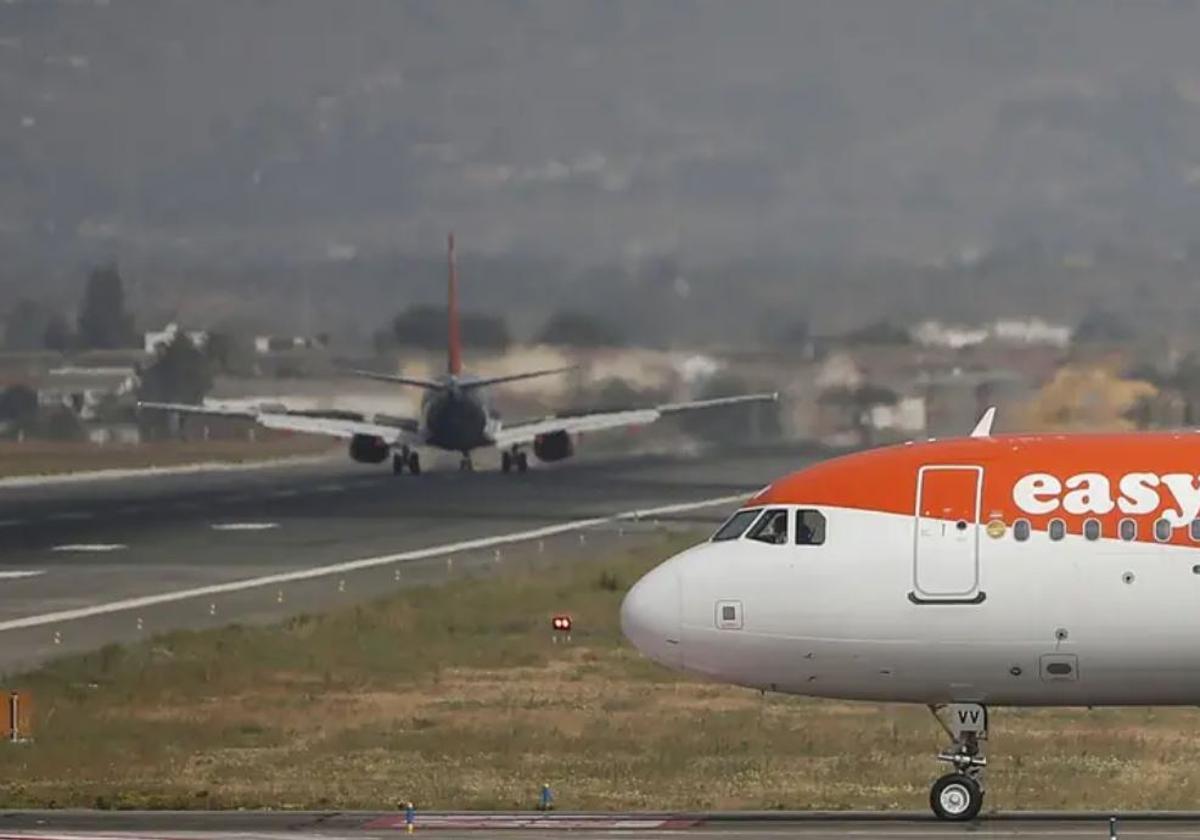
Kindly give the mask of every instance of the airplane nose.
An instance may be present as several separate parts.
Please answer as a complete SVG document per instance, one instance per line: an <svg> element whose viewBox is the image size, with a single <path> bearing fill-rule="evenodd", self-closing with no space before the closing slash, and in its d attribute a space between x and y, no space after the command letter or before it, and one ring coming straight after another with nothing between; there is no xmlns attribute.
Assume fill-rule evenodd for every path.
<svg viewBox="0 0 1200 840"><path fill-rule="evenodd" d="M680 667L682 663L681 634L681 583L677 565L667 562L653 569L635 583L624 598L620 616L622 632L631 643L648 658L670 667Z"/></svg>

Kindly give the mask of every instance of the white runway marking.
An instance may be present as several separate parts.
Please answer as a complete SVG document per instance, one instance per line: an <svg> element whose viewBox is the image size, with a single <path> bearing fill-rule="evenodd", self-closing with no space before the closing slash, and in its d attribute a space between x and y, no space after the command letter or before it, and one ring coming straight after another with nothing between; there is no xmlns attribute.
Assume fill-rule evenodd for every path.
<svg viewBox="0 0 1200 840"><path fill-rule="evenodd" d="M210 526L212 530L221 531L262 531L275 529L279 527L279 523L273 522L233 522L229 523L215 523Z"/></svg>
<svg viewBox="0 0 1200 840"><path fill-rule="evenodd" d="M276 498L288 498L296 496L299 494L299 490L290 489L288 490L281 490L270 493L269 496Z"/></svg>
<svg viewBox="0 0 1200 840"><path fill-rule="evenodd" d="M44 570L0 570L0 580L7 580L34 577L44 574Z"/></svg>
<svg viewBox="0 0 1200 840"><path fill-rule="evenodd" d="M128 505L117 509L118 514L128 515L133 514L139 514L143 512L147 509L145 505Z"/></svg>
<svg viewBox="0 0 1200 840"><path fill-rule="evenodd" d="M124 544L110 544L96 543L94 544L67 544L55 546L50 550L57 552L85 552L104 553L122 550L128 547Z"/></svg>
<svg viewBox="0 0 1200 840"><path fill-rule="evenodd" d="M10 519L6 520L0 520L0 528L6 528L13 527L24 524L27 520L19 519Z"/></svg>
<svg viewBox="0 0 1200 840"><path fill-rule="evenodd" d="M477 550L554 536L619 521L635 520L739 503L747 499L747 494L737 494L693 502L682 503L642 510L637 510L546 526L530 530L343 562L246 579L132 598L85 607L36 615L0 622L0 632L48 625L185 600L191 598L216 595L358 571L379 566Z"/></svg>
<svg viewBox="0 0 1200 840"><path fill-rule="evenodd" d="M210 462L170 467L157 467L126 469L112 469L47 475L19 476L0 479L0 489L32 487L109 480L187 475L202 473L233 473L268 470L277 468L320 464L337 460L339 456L320 455L316 456L300 456L271 459L249 463Z"/></svg>
<svg viewBox="0 0 1200 840"><path fill-rule="evenodd" d="M342 492L347 488L341 484L326 484L324 485L320 485L313 488L313 492L324 493L329 493Z"/></svg>
<svg viewBox="0 0 1200 840"><path fill-rule="evenodd" d="M622 815L592 814L573 815L569 814L487 814L466 813L462 814L419 814L415 824L421 828L473 830L550 829L561 831L587 829L611 831L648 830L669 827L673 820L669 817L639 817ZM367 829L403 829L405 824L403 815L396 814L367 823ZM691 825L697 820L688 820Z"/></svg>
<svg viewBox="0 0 1200 840"><path fill-rule="evenodd" d="M90 519L94 517L94 513L83 511L69 511L50 515L46 518L51 521L80 521Z"/></svg>

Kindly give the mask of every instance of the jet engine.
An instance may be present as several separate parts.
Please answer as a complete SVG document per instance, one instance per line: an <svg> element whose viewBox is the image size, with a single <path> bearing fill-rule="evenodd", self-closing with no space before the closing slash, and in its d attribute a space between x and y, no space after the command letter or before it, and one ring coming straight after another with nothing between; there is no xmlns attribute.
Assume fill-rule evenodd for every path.
<svg viewBox="0 0 1200 840"><path fill-rule="evenodd" d="M370 435L358 434L351 439L349 446L349 455L354 461L362 463L380 463L387 459L390 453L390 447L382 438Z"/></svg>
<svg viewBox="0 0 1200 840"><path fill-rule="evenodd" d="M563 430L547 434L539 435L534 439L533 446L534 453L541 462L551 462L563 460L573 455L574 451L573 443L569 434Z"/></svg>

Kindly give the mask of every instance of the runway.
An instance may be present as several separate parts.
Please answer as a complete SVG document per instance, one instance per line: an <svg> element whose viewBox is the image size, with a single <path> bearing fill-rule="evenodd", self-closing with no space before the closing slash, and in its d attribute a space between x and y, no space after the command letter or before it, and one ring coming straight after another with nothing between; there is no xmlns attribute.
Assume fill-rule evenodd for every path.
<svg viewBox="0 0 1200 840"><path fill-rule="evenodd" d="M814 452L798 448L715 453L696 457L644 456L578 462L537 468L524 475L449 470L396 478L388 470L338 459L237 472L209 472L0 489L0 673L9 673L58 655L174 629L263 620L372 597L398 586L435 582L453 573L521 558L522 554L580 555L596 549L597 541L625 538L655 526L615 515L752 493L772 478L813 460ZM652 515L655 520L713 523L727 513L732 501L709 508Z"/></svg>
<svg viewBox="0 0 1200 840"><path fill-rule="evenodd" d="M1107 814L1001 814L966 825L938 823L925 813L843 813L766 812L762 813L606 814L516 814L446 813L415 814L415 834L430 833L443 840L497 836L519 840L560 836L565 833L579 840L604 838L697 837L707 840L756 840L862 838L869 840L911 840L915 838L1051 838L1107 840L1110 828ZM389 838L405 831L402 813L334 812L65 812L0 812L0 838L59 838L75 840L106 838L226 840L230 838ZM1200 837L1200 814L1121 814L1115 827L1121 839Z"/></svg>

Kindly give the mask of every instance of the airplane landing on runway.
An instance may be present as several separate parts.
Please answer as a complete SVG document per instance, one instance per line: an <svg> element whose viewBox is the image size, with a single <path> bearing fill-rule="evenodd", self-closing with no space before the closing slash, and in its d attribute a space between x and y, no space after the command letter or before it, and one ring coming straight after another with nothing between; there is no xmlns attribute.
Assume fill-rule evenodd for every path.
<svg viewBox="0 0 1200 840"><path fill-rule="evenodd" d="M330 437L348 442L349 457L359 463L376 464L391 460L393 473L421 474L423 467L418 449L461 453L460 470L474 471L473 451L497 450L502 473L528 471L530 450L540 462L551 463L574 457L576 441L581 434L649 425L666 416L739 405L777 401L778 392L735 395L608 411L570 411L508 424L493 410L487 388L491 386L561 374L576 370L569 366L484 377L466 373L463 368L454 237L449 235L448 246L447 373L434 379L365 371L352 371L355 375L424 391L419 417L402 418L340 410L311 412L276 406L251 408L214 404L199 405L157 402L139 402L141 408L187 415L243 418L269 429Z"/></svg>

